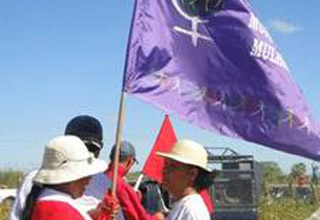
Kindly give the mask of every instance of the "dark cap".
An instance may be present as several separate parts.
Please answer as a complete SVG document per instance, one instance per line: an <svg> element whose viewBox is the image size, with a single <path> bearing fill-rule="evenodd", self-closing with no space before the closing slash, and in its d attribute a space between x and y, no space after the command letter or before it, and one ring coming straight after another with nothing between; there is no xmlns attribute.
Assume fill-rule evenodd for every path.
<svg viewBox="0 0 320 220"><path fill-rule="evenodd" d="M122 141L121 143L119 155L120 158L128 158L126 157L132 156L135 162L138 163L137 159L136 158L135 147L130 142L126 141ZM116 145L115 144L112 148L110 155L110 160L114 160L113 159L115 152Z"/></svg>
<svg viewBox="0 0 320 220"><path fill-rule="evenodd" d="M65 132L66 135L74 135L80 138L87 146L89 145L93 145L99 149L102 149L103 145L102 141L103 137L103 131L101 123L95 118L91 116L86 115L83 115L75 117L74 118L70 120L66 127Z"/></svg>

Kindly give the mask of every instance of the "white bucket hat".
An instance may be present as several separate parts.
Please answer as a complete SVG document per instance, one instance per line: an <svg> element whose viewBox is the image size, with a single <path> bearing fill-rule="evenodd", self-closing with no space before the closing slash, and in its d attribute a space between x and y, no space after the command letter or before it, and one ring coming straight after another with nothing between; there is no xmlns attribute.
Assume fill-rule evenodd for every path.
<svg viewBox="0 0 320 220"><path fill-rule="evenodd" d="M185 164L192 165L199 167L209 172L211 171L209 170L207 166L208 156L207 152L203 146L193 141L187 139L183 139L176 142L171 151L167 153L165 152L157 152L156 154L160 156L174 160Z"/></svg>
<svg viewBox="0 0 320 220"><path fill-rule="evenodd" d="M105 171L107 168L106 162L98 159L94 158L93 154L90 153L85 145L81 140L81 139L75 136L61 136L55 138L48 142L46 146L42 164L42 166L36 175L34 179L35 182L43 184L58 184L71 182L91 175Z"/></svg>

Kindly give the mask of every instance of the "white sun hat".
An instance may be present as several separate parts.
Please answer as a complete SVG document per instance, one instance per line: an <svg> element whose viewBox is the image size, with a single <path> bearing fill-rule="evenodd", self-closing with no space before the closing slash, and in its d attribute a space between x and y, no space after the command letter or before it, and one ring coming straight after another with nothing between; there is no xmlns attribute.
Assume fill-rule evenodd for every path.
<svg viewBox="0 0 320 220"><path fill-rule="evenodd" d="M208 158L208 154L204 147L202 145L195 142L191 140L186 139L182 139L182 140L177 141L173 147L170 152L157 152L156 154L160 156L174 160L185 164L192 165L199 167L209 172L210 172L210 170L207 166Z"/></svg>
<svg viewBox="0 0 320 220"><path fill-rule="evenodd" d="M60 136L53 139L47 143L44 154L43 159L42 166L39 171L36 175L34 179L35 182L43 184L58 184L71 182L98 173L105 171L107 168L107 162L94 158L93 154L90 153L85 145L81 140L81 139L75 136L68 135L66 136Z"/></svg>

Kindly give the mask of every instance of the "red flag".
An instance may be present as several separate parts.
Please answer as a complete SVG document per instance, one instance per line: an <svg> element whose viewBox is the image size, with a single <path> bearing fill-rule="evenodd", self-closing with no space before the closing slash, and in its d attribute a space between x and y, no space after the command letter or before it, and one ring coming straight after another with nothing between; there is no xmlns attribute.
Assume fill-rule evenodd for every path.
<svg viewBox="0 0 320 220"><path fill-rule="evenodd" d="M169 152L177 140L177 138L169 118L168 115L166 115L159 133L154 145L144 165L142 172L143 173L149 177L159 182L160 183L162 183L162 172L164 165L164 160L163 158L156 155L157 150L158 151L165 152Z"/></svg>

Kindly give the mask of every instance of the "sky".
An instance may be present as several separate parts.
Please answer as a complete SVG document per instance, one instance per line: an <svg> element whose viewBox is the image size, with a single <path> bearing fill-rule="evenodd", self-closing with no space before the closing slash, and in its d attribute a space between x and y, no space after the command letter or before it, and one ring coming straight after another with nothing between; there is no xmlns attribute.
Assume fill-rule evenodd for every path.
<svg viewBox="0 0 320 220"><path fill-rule="evenodd" d="M16 169L28 171L40 166L45 143L53 137L63 134L66 123L73 117L82 114L88 114L98 118L103 123L105 147L100 157L107 160L110 148L114 142L126 47L134 0L119 0L115 1L105 0L66 0L0 0L0 165L0 169ZM320 118L320 104L319 100L320 86L319 62L320 40L320 17L318 13L320 1L312 0L302 5L300 1L280 0L272 0L264 1L252 0L251 3L261 21L267 28L288 64L297 83L304 93L313 115L319 122ZM289 172L293 164L303 162L309 167L312 161L304 158L287 154L248 142L232 139L216 134L210 133L180 120L172 115L171 120L179 138L189 138L199 142L208 147L229 147L241 154L252 154L259 161L276 161L285 172ZM154 142L164 117L163 111L127 95L125 101L125 115L123 137L134 143L140 163L134 170L139 170L146 158Z"/></svg>

